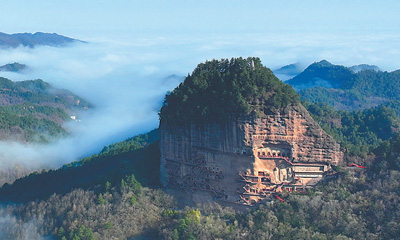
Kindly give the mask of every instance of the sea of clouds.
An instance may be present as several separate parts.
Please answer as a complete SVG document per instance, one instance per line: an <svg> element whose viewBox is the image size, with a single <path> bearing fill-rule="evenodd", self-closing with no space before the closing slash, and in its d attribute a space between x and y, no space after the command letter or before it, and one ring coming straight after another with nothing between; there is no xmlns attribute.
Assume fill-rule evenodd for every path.
<svg viewBox="0 0 400 240"><path fill-rule="evenodd" d="M14 81L33 79L42 79L58 88L68 89L92 103L96 108L77 115L80 122L69 121L65 126L71 134L66 138L56 140L47 145L23 144L12 142L0 142L0 167L16 163L32 169L49 168L56 168L64 164L98 152L106 145L143 133L158 127L158 112L166 92L174 89L184 77L193 70L198 63L213 59L254 56L260 57L264 65L274 70L287 64L298 63L305 67L313 62L325 59L333 63L348 66L364 63L377 65L384 70L390 71L400 68L398 61L400 54L400 35L339 35L310 34L254 35L226 36L182 36L178 35L162 36L135 36L101 39L81 39L90 42L85 44L79 43L63 48L41 46L33 48L23 47L0 50L0 65L16 62L26 64L30 69L22 73L13 73L1 72L0 76L6 77Z"/></svg>
<svg viewBox="0 0 400 240"><path fill-rule="evenodd" d="M63 48L41 46L34 48L21 47L13 49L0 49L0 65L16 62L27 64L30 69L22 73L11 73L1 72L0 76L16 81L35 79L42 79L58 88L68 89L92 103L96 108L78 114L79 122L71 121L65 124L65 128L71 133L68 137L55 140L48 145L24 144L13 142L0 142L0 167L4 169L19 165L32 171L44 168L57 168L64 164L98 152L106 145L146 132L158 127L158 111L161 106L166 92L173 90L198 63L213 59L254 56L260 57L264 65L272 69L276 69L288 64L296 63L304 68L314 62L325 59L335 64L350 66L365 63L379 66L382 70L391 71L400 68L400 35L393 34L379 35L359 35L289 34L281 35L268 35L212 36L165 36L125 37L102 39L81 39L90 42L86 44L76 44ZM38 232L34 219L27 223L19 221L13 216L0 209L0 238L13 239L10 234L17 234L20 239L45 239ZM291 76L279 76L286 79Z"/></svg>

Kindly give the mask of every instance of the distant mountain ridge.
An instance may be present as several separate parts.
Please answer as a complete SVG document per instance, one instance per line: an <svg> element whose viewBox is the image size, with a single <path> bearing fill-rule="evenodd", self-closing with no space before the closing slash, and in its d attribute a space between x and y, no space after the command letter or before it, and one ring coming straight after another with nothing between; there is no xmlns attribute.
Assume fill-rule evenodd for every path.
<svg viewBox="0 0 400 240"><path fill-rule="evenodd" d="M273 70L273 73L276 74L284 74L293 75L297 75L302 72L302 68L300 67L298 63L294 63L292 64L286 65L278 69Z"/></svg>
<svg viewBox="0 0 400 240"><path fill-rule="evenodd" d="M33 34L31 33L24 33L8 34L0 32L0 47L5 48L14 48L20 46L20 45L34 48L33 47L41 45L47 46L62 47L66 46L69 44L79 42L84 43L84 41L79 40L67 37L53 33L52 34L48 33L37 32Z"/></svg>
<svg viewBox="0 0 400 240"><path fill-rule="evenodd" d="M65 135L66 131L61 126L63 122L69 119L69 116L74 115L78 111L84 109L89 108L90 104L78 96L67 90L57 89L42 80L33 80L14 82L8 79L0 77L0 140L7 141L9 140L23 142L44 142L48 141L47 136L52 136L52 137Z"/></svg>
<svg viewBox="0 0 400 240"><path fill-rule="evenodd" d="M290 80L295 77L302 73L305 69L305 67L300 63L291 63L293 64L286 65L277 69L273 70L273 72L280 80L285 81ZM366 70L382 71L379 67L375 65L363 64L360 64L349 67L344 67L347 68L355 73ZM328 68L332 66L341 66L339 65L335 65L325 60L321 60L323 61L313 63L308 67L312 67L323 68L323 67Z"/></svg>
<svg viewBox="0 0 400 240"><path fill-rule="evenodd" d="M278 69L273 70L274 75L276 75L280 80L285 81L294 77L301 73L304 69L299 63L295 63L287 65L286 65Z"/></svg>
<svg viewBox="0 0 400 240"><path fill-rule="evenodd" d="M28 68L27 65L23 64L21 64L16 62L14 63L6 64L2 66L0 66L0 71L13 72L20 72L27 69Z"/></svg>
<svg viewBox="0 0 400 240"><path fill-rule="evenodd" d="M295 90L300 90L312 87L318 86L328 88L348 88L348 85L355 81L355 75L353 71L346 67L339 65L334 65L329 62L325 60L321 60L323 61L313 63L302 72L300 74L289 80L285 83L292 85Z"/></svg>
<svg viewBox="0 0 400 240"><path fill-rule="evenodd" d="M40 79L34 80L29 80L14 82L6 78L0 77L0 106L8 106L18 104L29 103L49 106L61 108L65 110L77 108L88 108L90 104L78 96L67 90L61 89L57 89L48 83Z"/></svg>
<svg viewBox="0 0 400 240"><path fill-rule="evenodd" d="M400 101L400 70L391 72L381 71L377 66L365 64L348 67L333 64L323 59L322 61L313 63L300 74L285 82L291 85L300 94L302 99L313 103L317 102L329 104L338 110L353 110L370 108L391 101Z"/></svg>
<svg viewBox="0 0 400 240"><path fill-rule="evenodd" d="M18 142L24 144L35 143L48 143L60 137L64 137L68 135L68 130L64 128L63 123L72 119L76 119L80 112L87 108L91 107L90 104L80 97L67 90L58 89L41 80L33 80L14 82L8 79L0 77L0 141L5 142ZM24 166L16 164L10 160L10 165L0 168L0 185L6 182L10 182L18 178L23 176L33 170ZM3 155L2 161L8 161Z"/></svg>
<svg viewBox="0 0 400 240"><path fill-rule="evenodd" d="M356 73L357 73L364 70L368 70L381 71L381 70L378 66L374 65L364 64L358 64L360 65L356 65L349 68Z"/></svg>

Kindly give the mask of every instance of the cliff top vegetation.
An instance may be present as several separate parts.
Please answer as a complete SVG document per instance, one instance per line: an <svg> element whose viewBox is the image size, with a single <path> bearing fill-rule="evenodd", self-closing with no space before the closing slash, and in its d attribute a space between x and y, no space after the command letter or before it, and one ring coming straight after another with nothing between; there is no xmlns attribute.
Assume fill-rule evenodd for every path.
<svg viewBox="0 0 400 240"><path fill-rule="evenodd" d="M299 98L291 86L285 84L273 75L272 71L261 64L260 58L250 57L246 59L240 58L214 60L199 64L194 70L192 74L187 76L183 83L166 95L163 105L160 112L160 120L172 123L200 123L218 121L222 121L230 117L237 117L254 113L258 115L278 110L284 108L290 104L298 102Z"/></svg>

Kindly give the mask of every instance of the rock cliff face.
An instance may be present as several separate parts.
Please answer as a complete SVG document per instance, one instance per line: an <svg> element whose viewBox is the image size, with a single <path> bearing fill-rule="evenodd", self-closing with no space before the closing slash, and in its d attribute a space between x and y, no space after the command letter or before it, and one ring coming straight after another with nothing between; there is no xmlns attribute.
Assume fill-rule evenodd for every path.
<svg viewBox="0 0 400 240"><path fill-rule="evenodd" d="M293 89L276 78L270 69L263 66L259 58L214 60L200 65L174 91L167 95L160 113L161 180L166 188L175 190L185 203L198 202L214 199L230 203L253 205L282 191L302 191L330 173L330 165L338 163L342 157L338 144L319 127L300 103Z"/></svg>
<svg viewBox="0 0 400 240"><path fill-rule="evenodd" d="M161 176L161 181L165 187L179 191L185 192L185 201L201 202L207 200L217 199L226 202L253 205L281 191L300 191L312 185L330 172L330 165L340 163L342 156L339 145L327 134L317 124L301 104L295 103L278 112L260 117L245 117L228 120L224 124L218 123L211 123L200 125L189 124L183 125L170 124L160 121Z"/></svg>

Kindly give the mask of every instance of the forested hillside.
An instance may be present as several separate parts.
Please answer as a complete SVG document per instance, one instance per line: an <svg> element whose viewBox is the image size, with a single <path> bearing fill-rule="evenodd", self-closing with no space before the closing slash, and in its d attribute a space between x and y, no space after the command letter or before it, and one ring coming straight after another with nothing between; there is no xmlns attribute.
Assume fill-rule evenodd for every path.
<svg viewBox="0 0 400 240"><path fill-rule="evenodd" d="M119 183L124 177L130 174L134 174L143 184L151 186L159 186L159 157L160 155L158 147L158 130L153 130L152 132L142 135L105 147L101 153L92 156L66 165L59 169L32 173L27 176L17 180L12 185L6 184L0 189L0 201L5 202L16 202L20 203L27 202L38 199L45 199L54 193L61 194L67 193L77 188L99 190L99 186L107 182L114 185Z"/></svg>
<svg viewBox="0 0 400 240"><path fill-rule="evenodd" d="M36 104L47 105L53 106L62 107L66 109L70 109L76 107L82 108L89 107L89 103L84 100L83 99L67 90L61 89L57 89L52 86L48 83L40 79L15 82L5 78L0 77L0 105L4 106L14 104L19 104L27 102Z"/></svg>
<svg viewBox="0 0 400 240"><path fill-rule="evenodd" d="M312 64L308 67L302 72L300 74L289 80L285 83L292 85L296 91L309 88L318 86L328 88L338 88L347 89L351 87L355 80L355 75L353 71L343 66L338 65L334 65L329 62L325 60L320 61Z"/></svg>
<svg viewBox="0 0 400 240"><path fill-rule="evenodd" d="M315 188L307 192L295 193L284 192L280 195L281 201L274 198L255 207L238 210L212 203L206 203L200 206L179 208L173 198L159 188L160 158L157 130L104 147L99 154L68 164L57 170L37 172L0 188L0 202L8 206L4 211L14 217L13 228L6 224L0 226L0 232L6 232L15 239L24 234L27 224L40 235L62 240L91 239L235 239L397 239L400 232L398 224L400 220L400 120L394 107L398 106L397 102L388 102L381 106L357 111L339 111L328 105L303 101L304 105L319 124L340 143L345 155L344 162L338 166L333 166L337 174L318 183ZM198 82L197 74L207 74L208 66L227 70L228 62L222 67L214 62L204 65L189 77L193 87L185 89L180 88L167 96L164 104L185 104L187 98L196 97L199 103L197 110L187 106L182 113L189 114L191 122L197 116L201 121L220 116L231 116L232 112L217 112L227 106L217 105L214 110L196 111L203 108L201 101L206 98L201 93L201 86L208 82ZM248 98L240 92L250 86L255 88L253 94L257 94L257 85L245 84L236 90L245 101L226 94L215 85L215 98L224 96L231 100L234 111L246 108L258 111L251 103L258 99L273 102L273 97ZM288 99L278 95L277 100L299 101L294 93ZM181 117L162 112L160 117L167 117L171 120ZM243 68L252 70L252 63L244 61ZM282 82L271 88L286 89ZM353 162L366 168L349 167ZM214 77L222 81L223 74Z"/></svg>
<svg viewBox="0 0 400 240"><path fill-rule="evenodd" d="M70 115L74 115L77 111L89 108L91 105L81 98L66 90L56 89L49 84L41 80L34 80L15 82L5 78L0 78L0 140L12 140L22 142L45 142L54 137L64 136L68 133L60 126L65 121L70 119Z"/></svg>
<svg viewBox="0 0 400 240"><path fill-rule="evenodd" d="M346 156L360 156L365 157L386 140L395 137L400 131L400 121L395 112L392 108L383 106L376 107L359 111L347 112L349 111L337 111L332 107L326 104L322 104L303 102L303 104L308 110L316 121L320 124L322 128L336 140L346 152Z"/></svg>
<svg viewBox="0 0 400 240"><path fill-rule="evenodd" d="M161 119L172 123L205 122L225 120L230 117L235 117L252 113L260 115L264 114L262 106L268 106L271 110L285 108L288 104L298 102L298 97L294 90L288 85L283 83L277 78L273 74L271 70L263 66L259 58L233 58L230 60L226 59L209 61L198 65L191 75L188 76L182 84L166 96L159 115Z"/></svg>
<svg viewBox="0 0 400 240"><path fill-rule="evenodd" d="M400 71L384 72L373 66L364 65L348 68L338 65L334 65L324 60L323 61L312 64L300 74L287 82L293 86L298 92L302 99L313 103L316 102L328 104L339 110L357 110L369 108L393 101L398 101L400 97Z"/></svg>
<svg viewBox="0 0 400 240"><path fill-rule="evenodd" d="M42 234L52 234L60 239L106 239L112 237L125 238L129 236L144 235L154 239L254 239L258 238L275 239L379 239L395 238L398 230L392 226L398 221L399 210L396 203L400 201L398 189L400 173L397 167L392 169L393 164L398 164L392 159L399 159L398 145L399 141L397 137L396 140L385 142L377 151L377 158L368 170L344 169L339 177L320 184L317 189L306 194L283 194L284 203L277 201L268 202L247 212L236 211L230 208L222 207L217 204L206 204L197 208L177 209L172 198L159 190L143 188L130 174L114 185L106 181L94 190L74 190L70 193L53 195L45 200L9 208L16 216L24 216L21 220L39 219L35 228ZM13 230L18 234L18 229Z"/></svg>
<svg viewBox="0 0 400 240"><path fill-rule="evenodd" d="M2 146L7 147L13 144L46 144L67 136L69 133L63 126L66 121L70 121L79 120L79 115L84 111L92 106L83 99L67 90L58 89L40 79L24 81L14 82L8 79L0 77L0 141L4 142ZM5 163L0 170L0 185L7 182L11 182L33 171L27 164L23 164L3 155L2 162Z"/></svg>
<svg viewBox="0 0 400 240"><path fill-rule="evenodd" d="M213 204L181 209L177 208L172 197L158 189L159 165L158 134L157 130L105 147L100 154L69 164L58 170L32 174L0 189L0 199L4 202L12 201L25 204L8 208L8 210L24 222L36 219L36 230L43 235L52 235L59 239L104 239L115 237L123 239L135 236L147 237L151 239L342 239L386 239L395 237L398 230L394 225L398 220L400 210L395 203L400 201L400 192L397 188L400 183L400 153L399 136L397 132L399 121L391 108L382 107L355 112L337 111L326 105L304 103L316 120L341 143L346 155L346 164L335 167L340 174L335 178L320 183L316 189L305 194L282 193L285 202L274 200L244 212ZM351 168L346 166L350 163L364 164L368 169ZM16 235L20 234L21 229L12 229Z"/></svg>
<svg viewBox="0 0 400 240"><path fill-rule="evenodd" d="M47 137L59 137L64 136L68 133L61 127L61 123L70 118L68 115L63 109L54 107L37 105L35 104L25 103L18 105L0 106L0 139L5 140L11 140L23 142L48 142Z"/></svg>
<svg viewBox="0 0 400 240"><path fill-rule="evenodd" d="M27 69L28 67L27 65L18 63L17 62L13 62L15 63L6 64L2 66L0 66L0 71L17 72L21 72Z"/></svg>

